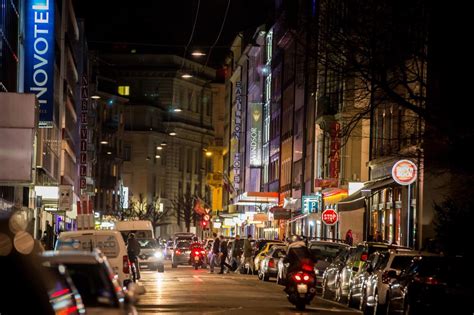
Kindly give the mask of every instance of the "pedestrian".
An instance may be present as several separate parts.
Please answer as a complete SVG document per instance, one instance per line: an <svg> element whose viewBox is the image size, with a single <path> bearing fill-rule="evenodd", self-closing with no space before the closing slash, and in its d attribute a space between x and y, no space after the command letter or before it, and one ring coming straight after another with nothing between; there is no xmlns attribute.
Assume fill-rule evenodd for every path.
<svg viewBox="0 0 474 315"><path fill-rule="evenodd" d="M232 245L231 250L232 254L231 261L232 270L235 271L238 267L240 264L241 257L242 253L242 249L240 245L240 236L238 235L236 235L235 239Z"/></svg>
<svg viewBox="0 0 474 315"><path fill-rule="evenodd" d="M383 237L380 231L378 230L376 231L375 240L377 242L383 242Z"/></svg>
<svg viewBox="0 0 474 315"><path fill-rule="evenodd" d="M135 237L135 233L129 233L128 237L127 246L127 250L129 261L134 265L135 269L131 269L134 277L134 281L140 279L140 270L138 258L139 255L141 250L140 245L138 241Z"/></svg>
<svg viewBox="0 0 474 315"><path fill-rule="evenodd" d="M209 273L213 273L214 272L214 268L217 264L218 254L219 256L220 244L220 240L217 236L217 233L213 233L214 239L212 247L210 263L210 269Z"/></svg>
<svg viewBox="0 0 474 315"><path fill-rule="evenodd" d="M353 240L352 231L353 230L349 229L346 234L345 239L346 244L350 245L351 247L353 244Z"/></svg>
<svg viewBox="0 0 474 315"><path fill-rule="evenodd" d="M247 273L249 273L253 274L254 272L254 266L252 256L253 258L253 252L251 244L252 236L250 233L244 241L242 257L243 255L243 258L240 264L235 271L236 273L240 271L241 267L248 265Z"/></svg>
<svg viewBox="0 0 474 315"><path fill-rule="evenodd" d="M44 234L44 238L45 248L47 250L51 250L53 249L54 239L54 231L53 226L48 222L50 221L46 220L46 226Z"/></svg>
<svg viewBox="0 0 474 315"><path fill-rule="evenodd" d="M227 267L230 271L232 268L233 267L226 262L226 261L228 254L227 240L226 242L221 234L220 239L220 265L221 269L219 273L219 274L223 274L224 272L224 268Z"/></svg>

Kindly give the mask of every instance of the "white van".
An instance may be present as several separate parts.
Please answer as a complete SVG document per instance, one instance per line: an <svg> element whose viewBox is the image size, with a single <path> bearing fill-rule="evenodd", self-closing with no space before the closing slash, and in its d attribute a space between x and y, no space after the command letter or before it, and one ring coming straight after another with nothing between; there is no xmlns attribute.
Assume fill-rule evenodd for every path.
<svg viewBox="0 0 474 315"><path fill-rule="evenodd" d="M118 277L120 283L125 285L130 279L130 272L126 245L121 235L118 231L110 230L84 230L80 231L61 232L55 246L55 250L63 251L68 250L72 250L91 251L95 248L99 248L107 258L114 272Z"/></svg>
<svg viewBox="0 0 474 315"><path fill-rule="evenodd" d="M145 220L139 220L135 221L119 221L115 223L115 229L121 232L124 239L126 241L129 233L135 233L135 237L141 239L155 239L154 234L153 227L151 221Z"/></svg>

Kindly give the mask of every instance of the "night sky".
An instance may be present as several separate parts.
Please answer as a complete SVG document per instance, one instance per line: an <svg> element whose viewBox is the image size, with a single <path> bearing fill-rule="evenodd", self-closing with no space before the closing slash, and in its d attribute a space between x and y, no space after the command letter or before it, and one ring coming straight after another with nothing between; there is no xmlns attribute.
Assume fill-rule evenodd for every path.
<svg viewBox="0 0 474 315"><path fill-rule="evenodd" d="M138 53L175 53L182 56L191 34L198 4L198 0L158 0L136 1L74 0L77 18L85 18L86 33L90 48L106 52L130 52L133 48ZM239 31L251 30L266 22L272 13L271 0L230 0L230 6L222 34L211 54L209 65L216 67L220 65L234 38ZM195 49L200 49L207 52L217 38L227 8L228 0L201 0L199 13L193 38L188 50L188 56ZM206 61L204 56L202 62Z"/></svg>

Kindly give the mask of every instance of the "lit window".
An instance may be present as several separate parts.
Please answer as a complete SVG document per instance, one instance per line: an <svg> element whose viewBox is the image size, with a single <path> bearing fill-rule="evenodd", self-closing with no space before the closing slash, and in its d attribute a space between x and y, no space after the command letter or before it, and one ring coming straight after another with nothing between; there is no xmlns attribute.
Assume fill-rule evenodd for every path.
<svg viewBox="0 0 474 315"><path fill-rule="evenodd" d="M128 86L119 86L118 89L118 94L124 96L129 96L130 94L129 95L130 91L129 93L130 87Z"/></svg>

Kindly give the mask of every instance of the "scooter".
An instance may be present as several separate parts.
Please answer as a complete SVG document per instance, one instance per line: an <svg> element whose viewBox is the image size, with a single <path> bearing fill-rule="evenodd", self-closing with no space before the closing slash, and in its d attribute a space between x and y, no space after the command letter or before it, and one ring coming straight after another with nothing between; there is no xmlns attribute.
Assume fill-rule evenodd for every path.
<svg viewBox="0 0 474 315"><path fill-rule="evenodd" d="M191 251L191 263L195 270L198 270L199 267L205 267L204 257L205 253L204 249L196 248Z"/></svg>
<svg viewBox="0 0 474 315"><path fill-rule="evenodd" d="M289 302L296 306L296 310L305 310L306 305L310 304L316 293L316 276L314 272L308 268L302 268L303 270L296 271L288 274L287 278L286 287L284 290L287 294Z"/></svg>

